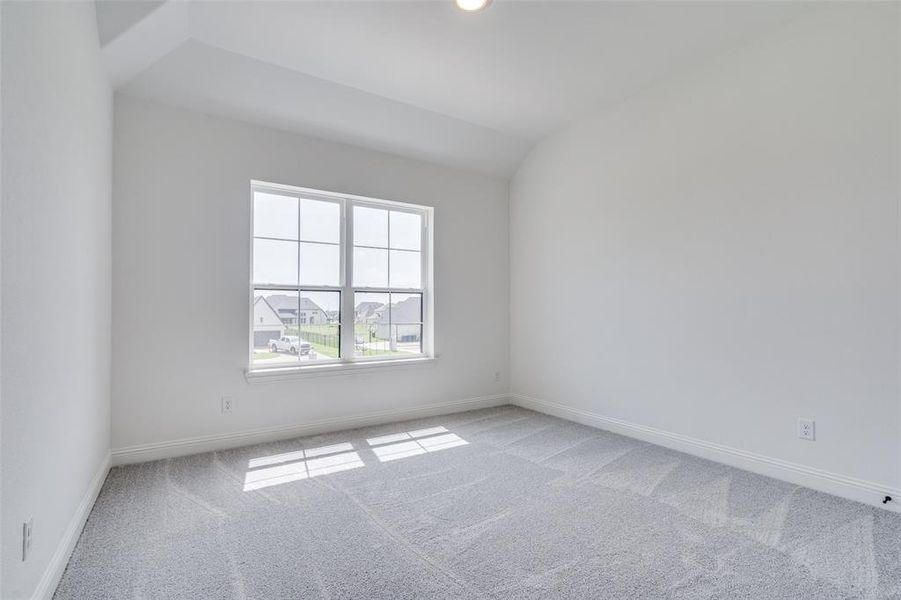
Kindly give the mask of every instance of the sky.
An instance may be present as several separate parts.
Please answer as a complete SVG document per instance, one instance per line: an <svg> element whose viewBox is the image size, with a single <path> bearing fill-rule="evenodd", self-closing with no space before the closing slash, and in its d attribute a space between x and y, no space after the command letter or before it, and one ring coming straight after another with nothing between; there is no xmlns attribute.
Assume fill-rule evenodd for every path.
<svg viewBox="0 0 901 600"><path fill-rule="evenodd" d="M341 205L336 202L259 192L254 192L254 283L297 285L299 272L300 285L340 286L340 251ZM421 288L421 215L370 207L354 206L353 211L354 245L353 250L354 287L394 287Z"/></svg>

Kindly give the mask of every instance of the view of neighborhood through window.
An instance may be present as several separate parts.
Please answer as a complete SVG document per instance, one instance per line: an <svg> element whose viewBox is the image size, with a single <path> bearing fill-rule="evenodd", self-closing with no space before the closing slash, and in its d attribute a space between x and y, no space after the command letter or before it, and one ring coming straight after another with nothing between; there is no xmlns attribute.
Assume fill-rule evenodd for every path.
<svg viewBox="0 0 901 600"><path fill-rule="evenodd" d="M252 368L272 368L357 359L380 359L423 355L424 324L424 262L422 209L386 203L384 209L375 201L356 202L345 198L303 194L253 187L253 251ZM353 349L342 347L342 325L353 328ZM342 294L353 298L353 314L342 315ZM352 238L352 244L342 253L342 241ZM350 343L349 333L343 341ZM348 261L343 270L342 260Z"/></svg>
<svg viewBox="0 0 901 600"><path fill-rule="evenodd" d="M355 297L355 356L364 356L416 354L421 353L422 329L422 294L415 294L356 292Z"/></svg>
<svg viewBox="0 0 901 600"><path fill-rule="evenodd" d="M299 292L288 290L257 290L254 294L254 366L283 366L295 364L301 361L338 359L340 355L340 292L330 291Z"/></svg>

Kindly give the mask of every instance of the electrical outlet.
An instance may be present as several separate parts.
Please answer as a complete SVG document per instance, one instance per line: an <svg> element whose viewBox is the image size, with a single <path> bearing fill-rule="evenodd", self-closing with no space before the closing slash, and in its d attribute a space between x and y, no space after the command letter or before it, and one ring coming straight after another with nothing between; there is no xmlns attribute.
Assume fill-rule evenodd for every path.
<svg viewBox="0 0 901 600"><path fill-rule="evenodd" d="M801 439L811 441L815 441L815 421L811 419L798 418L798 437Z"/></svg>
<svg viewBox="0 0 901 600"><path fill-rule="evenodd" d="M26 561L29 555L30 555L32 544L33 518L30 518L23 523L22 534L22 561Z"/></svg>
<svg viewBox="0 0 901 600"><path fill-rule="evenodd" d="M234 402L232 397L228 396L223 396L221 399L221 410L222 414L231 414L232 412Z"/></svg>
<svg viewBox="0 0 901 600"><path fill-rule="evenodd" d="M496 371L494 375L495 382L500 382L501 380L501 373L500 371Z"/></svg>

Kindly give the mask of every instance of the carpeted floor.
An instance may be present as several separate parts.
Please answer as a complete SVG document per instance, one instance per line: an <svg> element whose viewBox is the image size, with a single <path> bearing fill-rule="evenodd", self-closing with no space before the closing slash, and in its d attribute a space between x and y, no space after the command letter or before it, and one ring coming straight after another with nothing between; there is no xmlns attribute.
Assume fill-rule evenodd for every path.
<svg viewBox="0 0 901 600"><path fill-rule="evenodd" d="M175 599L430 598L683 598L764 599L901 598L901 516L696 458L642 442L508 406L112 469L57 591L55 599L134 598Z"/></svg>

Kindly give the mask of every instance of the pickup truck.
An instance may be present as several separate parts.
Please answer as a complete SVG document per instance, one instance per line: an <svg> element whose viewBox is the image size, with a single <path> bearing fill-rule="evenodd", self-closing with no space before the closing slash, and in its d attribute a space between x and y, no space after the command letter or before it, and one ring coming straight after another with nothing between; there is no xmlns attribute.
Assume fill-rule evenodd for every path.
<svg viewBox="0 0 901 600"><path fill-rule="evenodd" d="M270 339L268 343L270 351L274 353L283 352L289 352L293 354L308 355L311 349L311 344L301 339L297 336L284 336L277 339Z"/></svg>

